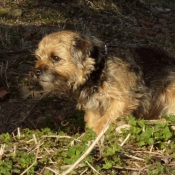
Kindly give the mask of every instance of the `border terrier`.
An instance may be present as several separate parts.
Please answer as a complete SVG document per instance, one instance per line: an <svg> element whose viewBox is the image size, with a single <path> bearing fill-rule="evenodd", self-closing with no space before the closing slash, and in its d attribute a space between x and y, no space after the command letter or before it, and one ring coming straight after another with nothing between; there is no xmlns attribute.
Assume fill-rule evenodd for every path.
<svg viewBox="0 0 175 175"><path fill-rule="evenodd" d="M156 47L147 46L131 47L115 47L105 55L104 43L95 37L82 35L78 33L70 31L61 31L47 35L41 40L35 53L37 60L35 66L35 75L44 89L54 91L60 94L65 94L71 98L76 100L78 108L85 111L85 121L87 126L91 128L98 134L100 133L110 118L110 122L116 122L118 118L131 115L135 116L136 118L151 119L158 119L161 114L175 114L175 59L164 50Z"/></svg>

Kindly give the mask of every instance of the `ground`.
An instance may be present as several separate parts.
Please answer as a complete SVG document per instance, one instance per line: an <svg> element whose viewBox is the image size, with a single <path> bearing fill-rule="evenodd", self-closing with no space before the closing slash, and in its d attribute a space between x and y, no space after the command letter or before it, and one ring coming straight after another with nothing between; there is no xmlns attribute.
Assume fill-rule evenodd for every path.
<svg viewBox="0 0 175 175"><path fill-rule="evenodd" d="M83 112L75 110L75 102L63 97L59 97L52 94L44 94L41 87L33 80L33 66L35 61L34 52L40 39L45 35L55 31L65 30L71 30L80 32L84 34L94 35L102 40L108 45L114 47L120 45L154 45L159 46L165 49L173 55L175 54L175 4L174 0L143 0L121 0L117 1L111 0L107 1L103 0L94 1L68 0L53 0L49 1L43 0L8 0L0 2L0 133L12 132L16 132L18 128L28 128L33 130L48 127L56 131L61 130L65 131L68 135L73 135L78 132L80 133L84 132Z"/></svg>

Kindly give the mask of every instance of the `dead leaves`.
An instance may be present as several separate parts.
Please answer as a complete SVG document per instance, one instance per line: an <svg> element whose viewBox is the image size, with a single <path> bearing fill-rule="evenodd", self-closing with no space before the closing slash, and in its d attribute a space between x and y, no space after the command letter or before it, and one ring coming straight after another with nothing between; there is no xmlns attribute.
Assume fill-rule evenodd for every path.
<svg viewBox="0 0 175 175"><path fill-rule="evenodd" d="M26 32L22 33L24 32L19 33L20 36L26 41L26 40L31 42L32 45L37 45L39 41L36 39L38 34L35 30L34 32Z"/></svg>
<svg viewBox="0 0 175 175"><path fill-rule="evenodd" d="M167 23L166 19L161 19L157 20L153 18L147 18L143 19L139 19L138 22L139 24L145 26L149 27L154 28L154 26L158 26L162 28L162 27L165 28L167 27Z"/></svg>
<svg viewBox="0 0 175 175"><path fill-rule="evenodd" d="M159 162L161 164L165 166L166 166L172 163L173 159L174 158L170 155L163 155L161 156L155 155L151 157L153 163Z"/></svg>
<svg viewBox="0 0 175 175"><path fill-rule="evenodd" d="M149 27L153 26L155 22L155 20L149 19L145 18L147 19L139 19L138 22L141 26L142 25Z"/></svg>
<svg viewBox="0 0 175 175"><path fill-rule="evenodd" d="M158 19L154 18L144 18L142 19L138 19L137 22L139 24L140 28L141 29L136 32L133 32L133 36L137 39L139 39L139 41L143 41L143 43L150 43L148 44L155 43L160 43L162 39L163 42L165 37L167 38L171 37L171 29L169 25L167 20L162 18Z"/></svg>
<svg viewBox="0 0 175 175"><path fill-rule="evenodd" d="M159 36L157 37L164 36L169 36L170 34L168 27L167 20L165 19L161 19L157 20L150 18L146 18L144 19L140 19L138 20L138 24L142 26L142 30L141 32L144 36L144 34L150 36ZM136 37L138 36L136 35L135 35Z"/></svg>
<svg viewBox="0 0 175 175"><path fill-rule="evenodd" d="M10 92L6 91L6 89L2 87L1 89L0 87L0 100L4 100L5 96Z"/></svg>

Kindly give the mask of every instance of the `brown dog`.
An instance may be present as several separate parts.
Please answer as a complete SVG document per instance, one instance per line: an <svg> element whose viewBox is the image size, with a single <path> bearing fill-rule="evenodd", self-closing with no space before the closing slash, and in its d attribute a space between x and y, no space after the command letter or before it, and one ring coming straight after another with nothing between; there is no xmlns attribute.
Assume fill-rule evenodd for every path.
<svg viewBox="0 0 175 175"><path fill-rule="evenodd" d="M79 109L85 110L85 120L88 126L92 128L98 134L103 129L109 118L110 118L112 122L115 122L117 118L130 115L134 115L135 117L149 119L158 118L162 114L175 114L175 59L165 51L154 47L142 47L128 48L116 47L114 52L109 52L108 55L103 55L104 49L103 43L94 37L81 35L70 31L60 31L62 32L53 33L43 38L38 47L35 53L37 60L35 67L35 74L43 88L57 92L60 94L65 94L77 101Z"/></svg>

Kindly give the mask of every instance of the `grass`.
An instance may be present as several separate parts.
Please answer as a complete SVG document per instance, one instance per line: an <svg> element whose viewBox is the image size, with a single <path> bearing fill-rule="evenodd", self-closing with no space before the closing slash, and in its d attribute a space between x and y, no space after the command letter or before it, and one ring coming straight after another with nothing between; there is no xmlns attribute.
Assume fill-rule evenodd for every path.
<svg viewBox="0 0 175 175"><path fill-rule="evenodd" d="M170 116L165 123L160 122L154 123L148 121L136 120L132 117L127 119L131 126L130 130L125 130L121 133L116 132L114 125L110 127L105 137L105 140L94 147L92 151L71 174L79 174L84 171L88 174L96 174L97 171L101 174L117 173L122 174L129 174L132 172L138 172L157 175L162 174L175 174L174 165L175 153L174 155L175 144L172 140L174 137L174 131L171 126L174 121L174 116ZM7 133L1 134L1 147L0 158L1 156L0 165L1 167L0 174L11 174L16 173L20 174L27 169L27 174L53 174L54 171L60 174L64 172L66 168L73 164L87 149L95 137L94 131L87 129L85 134L76 133L75 135L70 136L62 131L56 132L52 131L48 128L45 128L40 130L18 129L16 134L12 135ZM129 133L130 136L125 143L121 145Z"/></svg>
<svg viewBox="0 0 175 175"><path fill-rule="evenodd" d="M7 0L0 3L0 88L4 87L9 93L0 104L0 114L1 118L0 125L0 174L4 175L13 174L42 174L46 175L63 174L88 148L93 143L95 136L93 132L85 127L83 116L84 112L75 110L75 102L69 100L64 97L48 96L39 100L42 95L41 87L33 81L32 74L32 69L35 59L33 54L40 39L47 34L56 31L65 29L78 31L96 36L100 38L109 45L157 45L164 48L172 54L174 54L175 45L174 24L174 0L146 0L141 3L129 0L109 1L102 0L94 1L82 1L78 0L70 1L59 1L55 0L51 1L36 1L38 0L26 1ZM166 122L160 122L136 120L132 117L126 118L126 123L130 124L130 129L124 128L121 132L117 132L116 126L112 124L102 140L95 146L91 152L70 174L82 174L87 175L91 174L114 175L142 174L155 175L174 175L175 171L174 116L166 116ZM22 10L22 16L14 17L11 13L13 9L18 9ZM159 9L169 9L169 12L160 12ZM163 19L163 23L159 22Z"/></svg>

